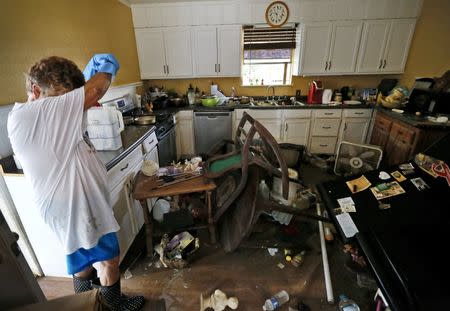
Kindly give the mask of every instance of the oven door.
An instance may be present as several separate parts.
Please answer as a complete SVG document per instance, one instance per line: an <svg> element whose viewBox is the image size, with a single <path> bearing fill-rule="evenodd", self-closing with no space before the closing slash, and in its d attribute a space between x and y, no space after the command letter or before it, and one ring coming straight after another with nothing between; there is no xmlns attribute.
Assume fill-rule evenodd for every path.
<svg viewBox="0 0 450 311"><path fill-rule="evenodd" d="M177 158L176 147L176 138L175 127L172 127L171 129L159 138L158 147L159 164L161 168L162 167L170 165L172 162L176 162Z"/></svg>

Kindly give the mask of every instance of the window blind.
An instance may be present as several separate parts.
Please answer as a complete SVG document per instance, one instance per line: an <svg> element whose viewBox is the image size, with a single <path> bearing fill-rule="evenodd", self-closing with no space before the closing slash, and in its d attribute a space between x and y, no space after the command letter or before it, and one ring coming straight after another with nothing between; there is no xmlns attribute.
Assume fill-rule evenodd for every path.
<svg viewBox="0 0 450 311"><path fill-rule="evenodd" d="M272 49L283 49L292 48L292 49L296 47L296 27L288 28L256 28L252 26L243 26L244 39L243 37L244 45L244 50Z"/></svg>

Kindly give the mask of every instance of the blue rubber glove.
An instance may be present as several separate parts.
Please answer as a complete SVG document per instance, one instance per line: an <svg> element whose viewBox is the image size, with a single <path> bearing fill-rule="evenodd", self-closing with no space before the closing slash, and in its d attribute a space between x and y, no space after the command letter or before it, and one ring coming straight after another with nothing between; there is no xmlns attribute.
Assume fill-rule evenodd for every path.
<svg viewBox="0 0 450 311"><path fill-rule="evenodd" d="M87 81L98 72L103 72L112 74L112 78L114 78L116 74L120 67L120 66L116 58L111 54L95 54L88 63L85 68L83 72L86 81Z"/></svg>

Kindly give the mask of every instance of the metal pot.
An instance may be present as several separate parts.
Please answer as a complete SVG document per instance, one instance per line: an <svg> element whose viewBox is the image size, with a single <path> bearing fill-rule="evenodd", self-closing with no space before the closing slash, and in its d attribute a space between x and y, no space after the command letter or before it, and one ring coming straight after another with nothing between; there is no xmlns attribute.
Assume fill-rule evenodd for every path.
<svg viewBox="0 0 450 311"><path fill-rule="evenodd" d="M134 120L134 124L139 125L148 125L155 124L156 122L156 117L153 115L145 115L147 116L143 116L135 117Z"/></svg>
<svg viewBox="0 0 450 311"><path fill-rule="evenodd" d="M130 116L124 116L123 119L124 125L130 125L134 123L134 117Z"/></svg>

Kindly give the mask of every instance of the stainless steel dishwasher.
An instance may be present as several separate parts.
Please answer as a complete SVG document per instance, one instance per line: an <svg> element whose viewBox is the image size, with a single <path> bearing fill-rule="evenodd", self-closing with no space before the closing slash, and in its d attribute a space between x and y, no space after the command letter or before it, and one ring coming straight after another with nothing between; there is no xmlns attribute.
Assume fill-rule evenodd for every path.
<svg viewBox="0 0 450 311"><path fill-rule="evenodd" d="M194 125L195 147L196 154L208 154L212 147L222 140L232 138L232 111L210 111L208 112L194 112Z"/></svg>

